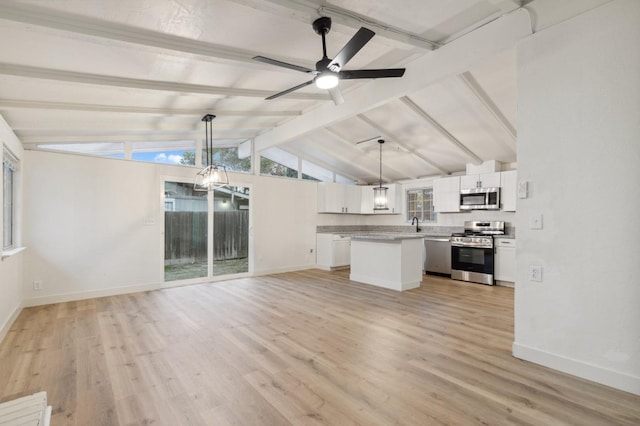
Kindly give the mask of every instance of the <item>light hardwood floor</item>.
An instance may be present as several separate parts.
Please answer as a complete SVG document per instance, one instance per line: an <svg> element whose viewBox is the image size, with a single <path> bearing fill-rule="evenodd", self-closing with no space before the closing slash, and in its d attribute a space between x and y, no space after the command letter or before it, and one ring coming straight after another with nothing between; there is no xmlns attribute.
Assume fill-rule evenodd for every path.
<svg viewBox="0 0 640 426"><path fill-rule="evenodd" d="M511 357L513 334L513 289L484 286L425 276L421 288L400 293L348 281L348 272L307 271L199 285L24 309L0 347L0 402L45 389L54 410L52 425L308 425L474 425L636 425L640 424L640 397L602 386Z"/></svg>

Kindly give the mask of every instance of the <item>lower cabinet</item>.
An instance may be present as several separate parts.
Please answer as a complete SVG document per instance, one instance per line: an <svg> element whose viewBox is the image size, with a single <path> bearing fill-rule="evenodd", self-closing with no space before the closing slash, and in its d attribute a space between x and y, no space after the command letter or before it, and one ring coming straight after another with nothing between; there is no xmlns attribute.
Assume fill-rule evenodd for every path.
<svg viewBox="0 0 640 426"><path fill-rule="evenodd" d="M515 282L516 278L516 239L499 238L495 238L495 270L494 276L495 280L511 282Z"/></svg>
<svg viewBox="0 0 640 426"><path fill-rule="evenodd" d="M351 246L350 248L351 241L350 237L337 234L317 234L316 247L316 264L318 268L328 270L336 268L345 267L350 265Z"/></svg>

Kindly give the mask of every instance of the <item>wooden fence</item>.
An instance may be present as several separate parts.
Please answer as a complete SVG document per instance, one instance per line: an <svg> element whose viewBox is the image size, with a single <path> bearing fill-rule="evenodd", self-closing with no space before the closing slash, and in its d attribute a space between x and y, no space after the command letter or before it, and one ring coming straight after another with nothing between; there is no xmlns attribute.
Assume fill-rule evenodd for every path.
<svg viewBox="0 0 640 426"><path fill-rule="evenodd" d="M198 262L207 260L207 212L177 212L165 211L165 264L174 264ZM248 257L248 211L226 211L224 212L214 212L214 260L224 260Z"/></svg>

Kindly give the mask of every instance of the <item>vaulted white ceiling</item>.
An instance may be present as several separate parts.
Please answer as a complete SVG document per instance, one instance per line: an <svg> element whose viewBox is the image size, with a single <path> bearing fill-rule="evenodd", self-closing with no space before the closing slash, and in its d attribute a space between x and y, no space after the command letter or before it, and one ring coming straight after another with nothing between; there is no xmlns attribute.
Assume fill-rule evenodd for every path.
<svg viewBox="0 0 640 426"><path fill-rule="evenodd" d="M356 145L360 140L381 137L388 142L384 145L384 180L395 181L464 170L466 164L492 160L515 163L517 130L515 42L530 33L598 5L607 0L568 0L560 7L549 0L413 0L391 1L351 0L188 0L159 2L152 0L28 0L0 2L0 112L28 149L39 144L143 141L175 142L203 137L204 127L200 119L206 113L216 114L212 129L215 143L227 146L253 139L257 151L276 146L359 182L375 182L378 178L378 144L373 141ZM363 25L377 33L344 69L406 67L404 78L340 81L344 103L335 105L326 91L311 85L271 101L263 98L309 80L310 75L258 62L251 58L260 55L313 69L322 55L322 41L310 25L319 16L330 16L334 23L327 37L327 54L332 58Z"/></svg>

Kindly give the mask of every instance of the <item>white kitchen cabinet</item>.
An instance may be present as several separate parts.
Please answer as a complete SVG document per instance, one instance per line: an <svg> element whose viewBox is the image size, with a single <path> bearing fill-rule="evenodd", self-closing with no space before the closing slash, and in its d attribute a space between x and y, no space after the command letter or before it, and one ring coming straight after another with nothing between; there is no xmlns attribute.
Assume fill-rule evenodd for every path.
<svg viewBox="0 0 640 426"><path fill-rule="evenodd" d="M350 264L351 249L350 244L351 242L350 237L337 234L330 234L318 233L316 241L316 264L318 268L328 270L349 266Z"/></svg>
<svg viewBox="0 0 640 426"><path fill-rule="evenodd" d="M388 199L388 210L374 210L374 188L380 185L370 186L365 186L361 187L362 191L361 198L361 208L360 212L363 214L397 214L402 213L402 186L399 184L382 184L389 189L387 193Z"/></svg>
<svg viewBox="0 0 640 426"><path fill-rule="evenodd" d="M317 209L319 213L350 213L355 214L360 213L361 203L361 187L353 185L348 185L333 183L322 182L318 183L317 196Z"/></svg>
<svg viewBox="0 0 640 426"><path fill-rule="evenodd" d="M516 190L517 182L517 170L501 172L501 202L503 211L510 211L515 212L516 210L517 188Z"/></svg>
<svg viewBox="0 0 640 426"><path fill-rule="evenodd" d="M508 238L495 238L495 272L494 276L495 280L510 282L515 282L516 272L516 240Z"/></svg>
<svg viewBox="0 0 640 426"><path fill-rule="evenodd" d="M447 177L433 180L433 189L434 211L437 212L459 212L460 210L459 206L460 202L460 176L455 176L453 177Z"/></svg>
<svg viewBox="0 0 640 426"><path fill-rule="evenodd" d="M500 171L493 173L489 173L470 175L460 176L460 189L472 189L478 187L488 188L495 187L500 187L501 175Z"/></svg>

